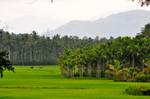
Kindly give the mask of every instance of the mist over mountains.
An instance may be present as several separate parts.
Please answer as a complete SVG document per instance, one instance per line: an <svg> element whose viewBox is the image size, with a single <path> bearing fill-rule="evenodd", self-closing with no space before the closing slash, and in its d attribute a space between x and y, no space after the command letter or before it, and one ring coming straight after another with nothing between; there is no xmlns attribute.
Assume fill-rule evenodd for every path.
<svg viewBox="0 0 150 99"><path fill-rule="evenodd" d="M86 36L94 37L96 36L103 37L107 37L114 36L112 37L125 36L134 36L141 31L142 27L144 27L145 24L150 23L150 11L142 10L134 10L132 11L122 12L120 13L111 15L105 18L101 18L94 21L85 21L75 20L65 24L61 26L56 29L51 31L47 34L46 35L56 34L65 35L76 35L81 37Z"/></svg>

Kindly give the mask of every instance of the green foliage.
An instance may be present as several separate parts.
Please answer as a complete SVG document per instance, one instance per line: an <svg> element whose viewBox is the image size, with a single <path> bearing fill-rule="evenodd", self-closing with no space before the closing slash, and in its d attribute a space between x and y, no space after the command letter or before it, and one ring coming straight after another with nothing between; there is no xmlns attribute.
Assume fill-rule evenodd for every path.
<svg viewBox="0 0 150 99"><path fill-rule="evenodd" d="M138 80L136 78L137 76L140 71L139 69L131 67L127 68L123 68L117 71L116 70L116 75L114 75L114 80L117 81L126 81L124 82L129 81L127 82L131 81L129 82L133 81L131 82L136 81Z"/></svg>
<svg viewBox="0 0 150 99"><path fill-rule="evenodd" d="M141 81L144 82L150 82L150 67L149 66L145 67L142 71L139 71L135 77L135 80L141 82Z"/></svg>
<svg viewBox="0 0 150 99"><path fill-rule="evenodd" d="M3 78L3 74L4 70L6 70L13 71L14 73L14 69L11 64L9 60L8 59L8 53L5 51L0 51L0 72L1 78Z"/></svg>
<svg viewBox="0 0 150 99"><path fill-rule="evenodd" d="M150 82L150 74L147 74L149 75L142 73L138 73L140 74L137 74L135 78L137 80L135 81L144 82Z"/></svg>
<svg viewBox="0 0 150 99"><path fill-rule="evenodd" d="M54 35L52 38L43 36L39 36L36 31L34 31L30 34L15 34L0 30L0 49L4 49L8 51L9 53L9 57L12 64L17 65L38 65L57 64L57 61L60 54L67 48L72 49L79 48L83 48L87 46L93 46L98 43L102 43L107 41L107 39L102 39L102 40L85 37L82 39L76 36L66 36L60 37L60 35Z"/></svg>
<svg viewBox="0 0 150 99"><path fill-rule="evenodd" d="M149 37L150 37L150 23L148 24L146 24L143 28L141 33L139 34L138 35L138 36Z"/></svg>
<svg viewBox="0 0 150 99"><path fill-rule="evenodd" d="M59 63L61 67L62 75L68 77L76 77L74 76L83 77L88 77L107 78L112 78L116 81L139 81L141 76L137 75L141 72L145 75L143 79L145 78L145 80L140 79L143 81L149 81L148 75L150 75L149 69L145 67L149 67L150 53L150 46L149 41L150 43L150 38L146 36L147 34L143 34L146 32L142 32L142 34L140 35L146 35L142 36L138 35L137 36L133 38L129 37L119 37L110 41L106 42L102 44L97 44L93 46L83 48L71 49L65 50L63 54L60 57ZM145 30L149 32L150 29ZM146 24L145 29L148 27Z"/></svg>
<svg viewBox="0 0 150 99"><path fill-rule="evenodd" d="M141 95L139 96L143 95L146 96L150 96L150 87L136 86L132 87L130 87L125 90L125 94L126 93L130 95Z"/></svg>
<svg viewBox="0 0 150 99"><path fill-rule="evenodd" d="M34 66L29 67L32 69L34 69Z"/></svg>
<svg viewBox="0 0 150 99"><path fill-rule="evenodd" d="M62 71L66 73L65 74L64 76L68 74L68 75L72 77L76 74L79 74L80 77L85 76L104 77L107 69L107 75L110 69L111 73L111 75L114 74L117 78L117 75L121 77L118 78L122 78L123 74L125 78L128 78L130 77L130 80L134 79L136 74L140 71L142 71L146 65L146 60L149 60L149 58L148 54L150 50L150 46L149 44L150 38L141 37L141 38L120 37L110 42L103 44L97 45L93 47L80 49L66 50L61 56L59 61L61 68ZM129 75L127 76L125 77L125 75ZM111 64L111 68L110 66Z"/></svg>

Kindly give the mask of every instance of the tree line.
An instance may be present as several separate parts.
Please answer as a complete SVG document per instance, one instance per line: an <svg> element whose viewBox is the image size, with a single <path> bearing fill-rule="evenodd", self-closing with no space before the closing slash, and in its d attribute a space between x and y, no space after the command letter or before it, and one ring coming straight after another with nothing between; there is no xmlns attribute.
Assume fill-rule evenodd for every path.
<svg viewBox="0 0 150 99"><path fill-rule="evenodd" d="M65 50L63 49L70 48L68 49L82 48L88 46L92 46L98 43L102 43L107 42L107 39L105 38L99 39L99 37L97 37L94 39L86 37L82 38L82 39L76 36L65 36L61 37L60 35L56 35L52 37L53 38L43 36L39 36L37 32L35 31L29 34L18 34L10 33L1 29L0 32L0 50L6 50L9 54L8 53L8 58L14 66L15 65L50 65L57 64L59 55ZM111 39L113 39L112 37Z"/></svg>
<svg viewBox="0 0 150 99"><path fill-rule="evenodd" d="M150 30L150 24L147 24L142 30L142 32L135 37L119 37L115 39L109 41L105 43L100 43L96 45L90 47L73 49L66 49L62 55L60 56L59 63L61 67L61 72L63 76L68 77L87 77L108 78L112 78L116 80L127 81L143 80L150 81Z"/></svg>

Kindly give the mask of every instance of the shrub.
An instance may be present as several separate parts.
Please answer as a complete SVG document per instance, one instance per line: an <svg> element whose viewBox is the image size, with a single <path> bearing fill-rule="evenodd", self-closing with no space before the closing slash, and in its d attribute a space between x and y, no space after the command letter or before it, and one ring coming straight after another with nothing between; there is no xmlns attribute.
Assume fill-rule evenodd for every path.
<svg viewBox="0 0 150 99"><path fill-rule="evenodd" d="M45 67L39 67L39 69L43 69Z"/></svg>
<svg viewBox="0 0 150 99"><path fill-rule="evenodd" d="M125 82L130 80L131 78L128 72L128 68L124 68L122 69L117 71L115 76L114 77L114 81L118 81Z"/></svg>
<svg viewBox="0 0 150 99"><path fill-rule="evenodd" d="M150 82L150 74L148 75L149 74L139 73L140 74L136 75L135 79L137 80L135 81L142 82Z"/></svg>
<svg viewBox="0 0 150 99"><path fill-rule="evenodd" d="M143 71L144 74L150 74L150 66L148 66L144 68Z"/></svg>
<svg viewBox="0 0 150 99"><path fill-rule="evenodd" d="M150 87L142 87L144 86L137 87L133 86L135 87L130 87L126 89L125 88L125 93L126 93L130 95L140 95L143 96L141 95L146 96L150 96Z"/></svg>
<svg viewBox="0 0 150 99"><path fill-rule="evenodd" d="M109 70L106 70L105 73L105 78L113 80L114 78L114 72Z"/></svg>
<svg viewBox="0 0 150 99"><path fill-rule="evenodd" d="M34 69L34 67L32 66L29 68Z"/></svg>

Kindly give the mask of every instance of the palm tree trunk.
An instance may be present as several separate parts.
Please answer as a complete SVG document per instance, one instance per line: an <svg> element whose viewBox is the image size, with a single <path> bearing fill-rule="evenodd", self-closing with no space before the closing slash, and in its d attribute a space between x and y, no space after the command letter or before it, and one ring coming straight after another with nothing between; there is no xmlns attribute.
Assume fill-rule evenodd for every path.
<svg viewBox="0 0 150 99"><path fill-rule="evenodd" d="M101 76L101 71L100 64L99 63L101 62L97 62L97 78L100 78Z"/></svg>
<svg viewBox="0 0 150 99"><path fill-rule="evenodd" d="M88 76L91 77L92 75L92 67L90 63L88 66Z"/></svg>
<svg viewBox="0 0 150 99"><path fill-rule="evenodd" d="M83 65L81 65L80 70L80 76L82 79L83 75Z"/></svg>
<svg viewBox="0 0 150 99"><path fill-rule="evenodd" d="M133 68L135 65L135 61L134 54L132 54L131 58L132 56L132 64L131 64Z"/></svg>

